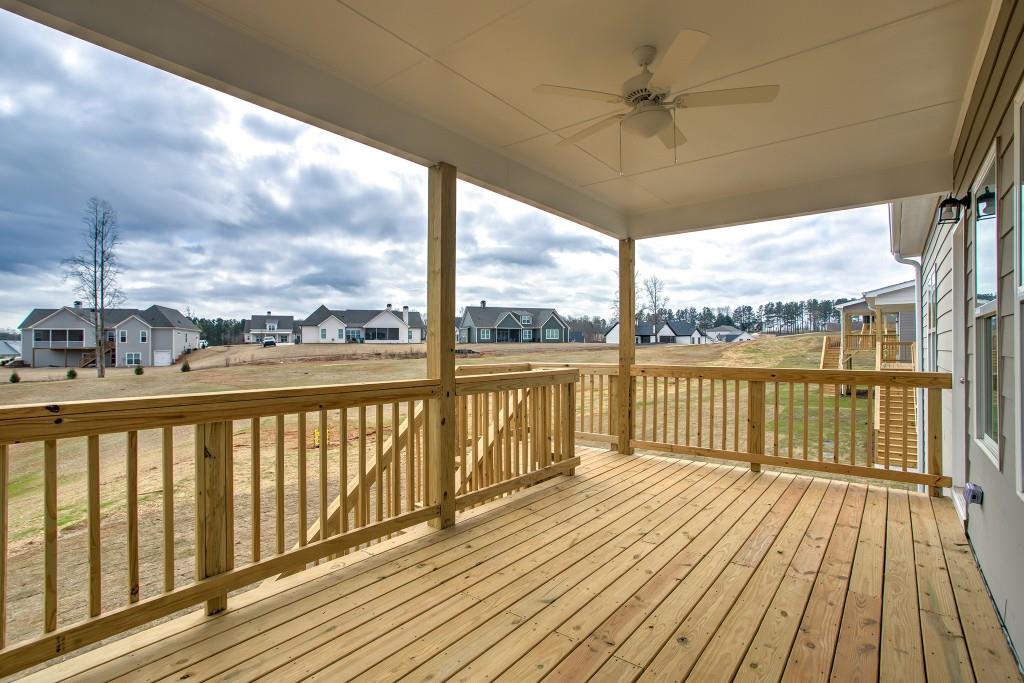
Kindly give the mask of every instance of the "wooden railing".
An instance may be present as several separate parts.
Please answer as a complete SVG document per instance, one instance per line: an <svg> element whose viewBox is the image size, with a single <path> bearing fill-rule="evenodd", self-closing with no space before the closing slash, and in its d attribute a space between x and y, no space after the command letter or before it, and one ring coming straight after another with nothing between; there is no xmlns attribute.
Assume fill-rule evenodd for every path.
<svg viewBox="0 0 1024 683"><path fill-rule="evenodd" d="M916 345L914 341L901 341L896 337L885 337L879 342L878 349L878 357L883 368L888 364L893 364L897 366L914 366Z"/></svg>
<svg viewBox="0 0 1024 683"><path fill-rule="evenodd" d="M459 486L455 505L461 510L561 473L571 473L579 461L574 454L575 370L519 371L491 375L471 369L456 373L459 447L446 454L428 453L432 408L441 391L438 381L420 380L0 407L0 675L6 675L203 602L209 615L226 609L229 593L263 580L296 571L438 516L432 471L440 457L454 458ZM12 471L24 475L38 463L42 492L40 513L19 510L17 526L11 529L8 477ZM38 527L40 559L24 559L32 548L20 548L17 566L10 564L9 539L34 536ZM11 578L19 582L19 593L42 594L36 609L22 599L8 620ZM69 476L80 468L84 477Z"/></svg>
<svg viewBox="0 0 1024 683"><path fill-rule="evenodd" d="M877 336L873 333L849 333L844 336L843 347L845 353L849 353L859 351L874 350L877 342Z"/></svg>

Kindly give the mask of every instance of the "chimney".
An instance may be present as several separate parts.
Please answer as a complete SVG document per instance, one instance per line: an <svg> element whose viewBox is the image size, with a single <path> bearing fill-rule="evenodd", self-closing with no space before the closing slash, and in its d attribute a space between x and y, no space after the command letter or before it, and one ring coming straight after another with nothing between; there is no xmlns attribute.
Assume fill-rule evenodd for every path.
<svg viewBox="0 0 1024 683"><path fill-rule="evenodd" d="M271 316L271 311L268 310L266 313L267 316Z"/></svg>
<svg viewBox="0 0 1024 683"><path fill-rule="evenodd" d="M74 309L79 310L82 308L82 302L79 300L73 301L73 305Z"/></svg>
<svg viewBox="0 0 1024 683"><path fill-rule="evenodd" d="M392 309L392 304L390 303L389 302L386 306L386 310L389 311L393 310Z"/></svg>
<svg viewBox="0 0 1024 683"><path fill-rule="evenodd" d="M482 308L486 308L486 300L481 300L480 303L480 307Z"/></svg>
<svg viewBox="0 0 1024 683"><path fill-rule="evenodd" d="M409 321L409 308L407 305L403 306L403 312L402 317L405 324L408 325Z"/></svg>

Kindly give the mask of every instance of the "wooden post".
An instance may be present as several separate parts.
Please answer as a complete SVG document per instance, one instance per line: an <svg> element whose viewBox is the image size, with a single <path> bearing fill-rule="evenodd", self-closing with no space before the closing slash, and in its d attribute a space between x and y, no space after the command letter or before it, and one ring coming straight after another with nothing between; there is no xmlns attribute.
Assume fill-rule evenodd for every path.
<svg viewBox="0 0 1024 683"><path fill-rule="evenodd" d="M930 387L927 391L926 418L927 426L927 442L928 474L943 475L941 389ZM930 491L932 496L942 496L942 487L931 486Z"/></svg>
<svg viewBox="0 0 1024 683"><path fill-rule="evenodd" d="M231 425L227 421L195 425L196 467L196 579L201 580L224 572L229 568L228 553L228 524L230 517L227 513L227 508L231 503L227 479L230 469L227 462L231 455L228 447ZM207 601L206 613L212 615L224 610L227 605L227 593Z"/></svg>
<svg viewBox="0 0 1024 683"><path fill-rule="evenodd" d="M619 343L618 347L619 361L616 410L617 414L618 443L617 448L620 453L631 454L633 450L630 441L633 431L635 399L634 383L631 378L631 369L635 362L635 242L631 237L619 240Z"/></svg>
<svg viewBox="0 0 1024 683"><path fill-rule="evenodd" d="M427 337L427 373L429 378L439 380L440 395L430 412L428 459L428 468L432 476L430 504L440 504L440 515L429 523L436 528L447 528L455 523L455 409L455 357L454 340L449 327L455 317L456 243L456 168L448 163L439 163L428 170L428 255L427 308L429 321Z"/></svg>
<svg viewBox="0 0 1024 683"><path fill-rule="evenodd" d="M765 385L763 381L748 381L747 419L746 423L747 431L747 452L753 455L764 455L764 443ZM760 472L761 464L757 462L750 462L750 468L751 472Z"/></svg>

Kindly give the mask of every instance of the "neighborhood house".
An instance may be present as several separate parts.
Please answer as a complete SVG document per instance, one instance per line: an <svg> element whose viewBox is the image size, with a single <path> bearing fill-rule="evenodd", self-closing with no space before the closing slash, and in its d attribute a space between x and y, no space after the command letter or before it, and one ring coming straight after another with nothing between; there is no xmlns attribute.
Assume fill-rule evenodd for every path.
<svg viewBox="0 0 1024 683"><path fill-rule="evenodd" d="M244 321L243 333L245 343L260 343L269 340L279 343L295 343L299 336L293 316L272 315L271 311L267 311L265 315L254 315Z"/></svg>
<svg viewBox="0 0 1024 683"><path fill-rule="evenodd" d="M479 306L466 307L464 314L459 322L458 339L459 343L524 343L537 342L556 343L569 341L568 326L554 308L498 307L488 307L486 301L481 301Z"/></svg>
<svg viewBox="0 0 1024 683"><path fill-rule="evenodd" d="M720 325L715 327L707 329L705 333L707 337L707 343L722 343L742 341L747 341L753 338L751 334L731 325Z"/></svg>
<svg viewBox="0 0 1024 683"><path fill-rule="evenodd" d="M185 352L198 348L200 331L192 321L175 309L154 304L146 309L109 309L104 312L104 334L103 351L106 367L141 366L169 366ZM95 311L76 301L73 306L54 309L34 309L21 324L23 363L35 367L89 367L95 365L97 353L95 338Z"/></svg>
<svg viewBox="0 0 1024 683"><path fill-rule="evenodd" d="M410 311L408 306L403 306L401 312L393 310L392 305L388 304L385 309L369 310L332 310L323 305L318 308L301 323L299 341L304 344L317 343L420 343L425 339L422 315L417 311Z"/></svg>

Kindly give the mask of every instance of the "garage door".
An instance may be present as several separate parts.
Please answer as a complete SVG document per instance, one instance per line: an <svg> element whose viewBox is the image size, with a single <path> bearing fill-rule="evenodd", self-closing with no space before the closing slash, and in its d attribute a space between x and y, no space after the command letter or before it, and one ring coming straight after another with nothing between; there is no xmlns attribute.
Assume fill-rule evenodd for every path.
<svg viewBox="0 0 1024 683"><path fill-rule="evenodd" d="M171 351L164 351L154 350L154 366L167 366L171 365L172 357Z"/></svg>

